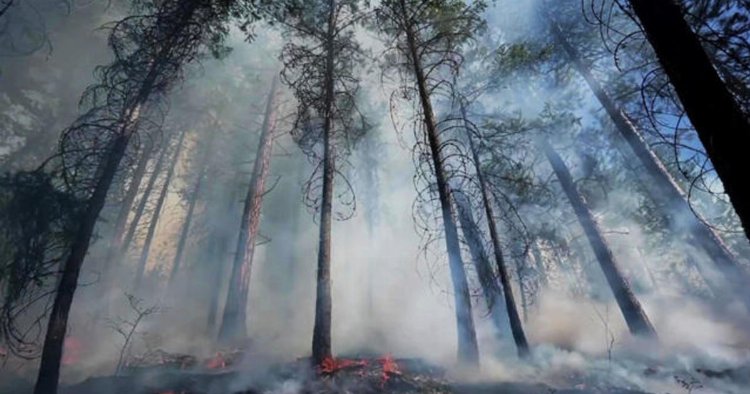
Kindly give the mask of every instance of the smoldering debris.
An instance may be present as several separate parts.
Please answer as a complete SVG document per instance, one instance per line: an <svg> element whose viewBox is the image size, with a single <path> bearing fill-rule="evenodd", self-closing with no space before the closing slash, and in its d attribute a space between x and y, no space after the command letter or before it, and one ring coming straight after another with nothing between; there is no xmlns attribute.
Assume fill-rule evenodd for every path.
<svg viewBox="0 0 750 394"><path fill-rule="evenodd" d="M350 393L391 393L472 394L476 393L543 394L555 393L578 394L649 394L643 391L612 387L593 387L582 383L570 388L557 388L541 383L509 382L471 382L459 381L448 376L445 369L416 358L395 359L391 356L373 357L329 358L322 365L312 368L309 358L302 358L258 371L248 366L245 360L240 365L216 362L225 359L219 355L207 360L199 360L191 356L160 353L157 359L150 355L139 360L159 360L153 365L129 366L121 376L96 377L66 388L62 392L66 394L90 394L106 392L116 394L174 394L299 394L306 393L327 394Z"/></svg>

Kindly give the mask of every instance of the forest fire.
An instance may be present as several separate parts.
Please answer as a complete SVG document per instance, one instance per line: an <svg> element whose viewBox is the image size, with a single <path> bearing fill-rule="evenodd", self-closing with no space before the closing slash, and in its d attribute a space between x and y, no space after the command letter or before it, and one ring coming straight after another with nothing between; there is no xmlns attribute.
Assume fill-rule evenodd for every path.
<svg viewBox="0 0 750 394"><path fill-rule="evenodd" d="M218 369L222 369L227 367L227 361L224 356L221 352L217 352L216 355L205 362L205 367L213 370Z"/></svg>
<svg viewBox="0 0 750 394"><path fill-rule="evenodd" d="M750 392L750 189L748 185L750 135L750 0L137 0L0 0L0 394L181 394L574 392L581 394L668 392Z"/></svg>
<svg viewBox="0 0 750 394"><path fill-rule="evenodd" d="M325 358L322 363L318 367L318 372L321 374L333 374L341 370L349 368L365 367L369 364L367 360L339 359L334 358L329 356L330 357Z"/></svg>
<svg viewBox="0 0 750 394"><path fill-rule="evenodd" d="M384 386L390 378L390 375L401 375L401 372L397 364L390 354L378 360L382 363L382 385Z"/></svg>
<svg viewBox="0 0 750 394"><path fill-rule="evenodd" d="M317 368L319 374L324 375L333 375L339 372L347 370L357 370L357 376L362 377L366 376L368 368L379 369L381 378L380 387L384 388L393 375L402 375L399 365L391 355L388 354L380 358L374 359L355 359L327 357Z"/></svg>

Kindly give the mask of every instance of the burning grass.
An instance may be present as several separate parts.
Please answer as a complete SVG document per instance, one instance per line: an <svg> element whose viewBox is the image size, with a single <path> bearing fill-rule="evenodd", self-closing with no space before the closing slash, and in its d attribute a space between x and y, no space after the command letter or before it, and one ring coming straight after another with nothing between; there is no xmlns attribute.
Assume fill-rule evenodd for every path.
<svg viewBox="0 0 750 394"><path fill-rule="evenodd" d="M309 359L305 358L264 368L253 365L253 361L242 357L241 352L220 352L205 360L200 360L192 356L156 351L131 360L119 376L92 378L65 391L66 393L87 394L91 393L195 394L243 394L266 393L272 394L301 393L448 393L452 392L443 378L443 371L416 359L396 359L389 355L381 357L362 357L328 358L320 365L312 366Z"/></svg>

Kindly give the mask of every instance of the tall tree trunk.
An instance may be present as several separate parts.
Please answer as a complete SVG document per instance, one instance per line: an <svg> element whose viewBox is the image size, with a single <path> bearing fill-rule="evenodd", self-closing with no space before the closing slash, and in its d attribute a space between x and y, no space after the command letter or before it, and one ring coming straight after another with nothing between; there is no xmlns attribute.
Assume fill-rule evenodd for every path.
<svg viewBox="0 0 750 394"><path fill-rule="evenodd" d="M149 256L152 243L155 235L158 222L161 216L161 212L167 196L169 187L177 165L183 145L184 139L187 133L187 129L184 129L180 134L171 163L169 167L152 215L142 249L137 269L134 288L139 289L141 285L146 266Z"/></svg>
<svg viewBox="0 0 750 394"><path fill-rule="evenodd" d="M330 273L331 259L331 234L333 185L335 170L335 159L333 145L333 111L335 98L334 53L334 44L336 28L336 16L337 0L329 0L329 9L328 28L326 40L325 112L323 143L324 147L323 160L323 186L321 200L318 254L316 281L316 294L315 313L312 343L312 362L317 365L322 364L324 360L332 356L331 334L332 316L331 277Z"/></svg>
<svg viewBox="0 0 750 394"><path fill-rule="evenodd" d="M56 393L59 377L61 359L68 318L83 261L87 253L96 222L106 200L107 194L127 147L131 134L130 130L122 130L115 140L106 157L102 172L98 180L91 198L83 215L72 245L70 253L64 264L48 323L37 380L34 390L34 394Z"/></svg>
<svg viewBox="0 0 750 394"><path fill-rule="evenodd" d="M231 236L225 227L214 222L211 232L207 258L213 260L215 265L212 280L212 289L207 320L207 332L213 335L217 335L217 318L219 315L220 304L223 297L223 282L225 275L225 271L229 263L226 259L227 251L231 241ZM238 198L236 189L232 189L229 194L221 222L232 216L234 209L234 203Z"/></svg>
<svg viewBox="0 0 750 394"><path fill-rule="evenodd" d="M571 174L562 159L546 141L540 141L541 145L556 176L569 200L594 252L599 264L610 287L631 333L639 336L656 338L656 332L642 307L636 297L627 281L622 274L612 253L583 197L578 191L573 181Z"/></svg>
<svg viewBox="0 0 750 394"><path fill-rule="evenodd" d="M218 337L221 342L229 343L245 339L247 335L246 320L246 313L252 264L260 222L260 216L266 181L269 172L276 120L276 108L278 77L274 77L268 98L265 115L257 153L255 159L253 171L244 204L242 219L239 236L232 266L229 289Z"/></svg>
<svg viewBox="0 0 750 394"><path fill-rule="evenodd" d="M135 170L132 179L125 196L122 202L120 210L116 219L112 237L105 262L108 266L113 256L113 252L121 248L124 238L127 220L132 210L135 199L137 195L149 161L153 150L153 142L147 142L147 145L143 152Z"/></svg>
<svg viewBox="0 0 750 394"><path fill-rule="evenodd" d="M747 148L750 144L750 123L714 67L697 36L683 18L681 9L674 0L628 0L682 104L704 147L743 226L746 235L750 240L750 189L747 185Z"/></svg>
<svg viewBox="0 0 750 394"><path fill-rule="evenodd" d="M209 137L206 145L202 154L199 172L192 190L189 196L188 206L184 221L182 225L173 263L169 278L168 289L172 288L175 277L180 267L184 253L192 222L195 208L202 189L203 180L207 170L209 158L211 153L212 143L214 139Z"/></svg>
<svg viewBox="0 0 750 394"><path fill-rule="evenodd" d="M168 142L163 146L155 164L148 182L142 194L132 218L129 228L122 241L115 251L113 251L112 264L118 264L129 248L136 234L139 224L154 188L167 158L168 148Z"/></svg>
<svg viewBox="0 0 750 394"><path fill-rule="evenodd" d="M743 288L747 280L747 276L734 256L716 232L702 222L691 209L685 193L644 140L640 132L616 103L611 98L591 73L589 69L584 63L577 50L568 43L559 27L550 19L553 33L556 40L565 51L573 66L584 79L613 122L616 128L642 164L652 181L643 182L651 198L670 211L670 215L665 216L673 230L682 232L686 230L676 221L669 216L678 215L686 218L690 221L688 230L692 238L698 246L705 250L728 281L736 288Z"/></svg>
<svg viewBox="0 0 750 394"><path fill-rule="evenodd" d="M486 182L480 163L479 155L469 128L467 127L467 137L482 197L483 204L496 263L502 286L512 334L516 345L519 357L526 357L529 353L529 348L523 327L517 308L509 276L504 258L499 236L494 218L495 217ZM466 110L463 104L461 104L461 113L464 120L468 121ZM524 291L521 286L520 291Z"/></svg>
<svg viewBox="0 0 750 394"><path fill-rule="evenodd" d="M95 226L118 168L125 154L128 144L133 133L142 108L151 96L159 73L165 64L166 57L172 48L169 44L184 28L198 6L198 2L191 2L183 12L179 22L171 33L163 47L150 65L148 72L136 93L134 101L122 113L120 130L102 164L99 178L80 220L80 224L72 242L70 251L64 263L47 326L37 379L34 389L34 394L56 394L57 392L64 341L69 315L81 268L89 247Z"/></svg>
<svg viewBox="0 0 750 394"><path fill-rule="evenodd" d="M106 314L111 306L111 291L113 288L114 275L113 271L116 265L119 261L120 251L123 244L126 226L128 217L133 207L134 201L137 195L151 155L154 147L153 143L149 141L142 153L127 190L116 219L112 235L107 246L105 257L103 261L101 293L105 300L95 309L92 322L98 322L102 314Z"/></svg>
<svg viewBox="0 0 750 394"><path fill-rule="evenodd" d="M502 336L505 322L502 315L504 311L502 307L502 292L496 281L496 278L491 266L479 229L471 209L471 205L467 197L462 191L454 189L452 195L457 208L458 219L472 258L482 290L483 296L490 313L490 317L497 331L496 335L499 340Z"/></svg>
<svg viewBox="0 0 750 394"><path fill-rule="evenodd" d="M120 207L115 223L104 260L104 268L102 274L104 281L103 292L109 291L112 285L112 272L117 262L117 257L123 244L128 217L133 209L133 204L140 188L154 147L153 142L147 142L146 148L143 151L136 167L124 198Z"/></svg>
<svg viewBox="0 0 750 394"><path fill-rule="evenodd" d="M441 152L441 143L425 75L417 46L418 36L414 29L406 4L405 0L401 0L402 15L406 36L410 60L416 81L423 113L426 135L431 153L432 162L440 203L450 270L454 291L458 338L458 357L461 362L472 365L479 365L479 354L475 328L473 320L471 301L468 282L460 252L460 246L456 224L454 218L452 204Z"/></svg>

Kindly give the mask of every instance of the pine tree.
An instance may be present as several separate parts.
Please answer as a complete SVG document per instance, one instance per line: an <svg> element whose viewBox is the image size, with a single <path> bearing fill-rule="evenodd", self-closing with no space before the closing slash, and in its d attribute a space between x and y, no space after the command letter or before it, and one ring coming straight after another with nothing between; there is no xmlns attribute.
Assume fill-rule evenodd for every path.
<svg viewBox="0 0 750 394"><path fill-rule="evenodd" d="M294 138L305 154L313 159L317 166L313 175L306 185L307 203L319 212L319 234L317 268L315 316L312 343L312 362L319 364L332 356L331 326L332 322L331 277L331 255L334 183L337 174L342 174L337 168L338 161L348 155L353 145L369 126L357 107L359 81L354 73L362 60L362 52L354 36L353 28L362 18L361 2L357 0L330 0L325 3L316 4L307 2L296 9L291 20L287 23L292 40L285 48L282 57L284 63L283 80L293 90L298 105L293 134Z"/></svg>
<svg viewBox="0 0 750 394"><path fill-rule="evenodd" d="M64 263L49 319L34 394L55 394L57 390L63 345L69 314L82 265L89 248L96 223L132 137L138 130L139 122L155 108L171 86L180 80L185 65L195 60L202 52L209 51L218 55L222 50L221 42L226 33L225 23L230 16L255 16L255 6L225 2L218 4L208 0L190 1L138 2L133 4L132 16L124 18L113 26L109 42L116 59L109 65L99 70L100 83L88 90L85 102L90 108L64 133L60 147L63 166L63 180L88 202L80 218L79 225ZM80 158L78 147L93 146L103 153ZM106 138L103 145L98 137L104 130Z"/></svg>
<svg viewBox="0 0 750 394"><path fill-rule="evenodd" d="M560 156L546 141L541 141L540 145L550 164L563 190L567 196L586 235L596 256L603 273L615 297L617 303L623 315L631 333L635 335L652 338L656 338L656 332L640 303L635 296L629 284L622 274L613 254L602 235L594 217L583 198L576 188L569 170Z"/></svg>
<svg viewBox="0 0 750 394"><path fill-rule="evenodd" d="M443 151L445 147L439 127L439 121L433 108L433 101L440 92L441 85L450 85L451 75L457 74L461 62L460 47L475 34L483 25L480 15L484 7L484 2L474 2L469 6L464 1L448 0L391 0L382 2L377 10L378 23L386 37L394 42L392 66L405 75L401 94L405 97L416 97L420 127L415 132L421 148L426 151L420 157L426 157L433 173L445 235L446 246L455 300L456 320L458 335L458 357L461 362L471 365L479 365L479 354L472 312L468 281L461 256L460 246L449 184L451 175L446 171L447 160Z"/></svg>
<svg viewBox="0 0 750 394"><path fill-rule="evenodd" d="M744 148L750 144L750 122L720 76L696 35L685 20L679 5L673 0L628 0L645 33L701 141L706 152L743 226L746 235L750 240L750 188L746 187L746 175L744 170L747 166Z"/></svg>
<svg viewBox="0 0 750 394"><path fill-rule="evenodd" d="M231 270L229 289L218 337L220 341L227 343L236 342L242 340L247 336L246 321L246 311L252 265L261 218L261 211L267 178L269 173L272 150L276 136L276 125L278 98L278 80L274 78L268 97L260 138L250 181L245 198L240 230Z"/></svg>

